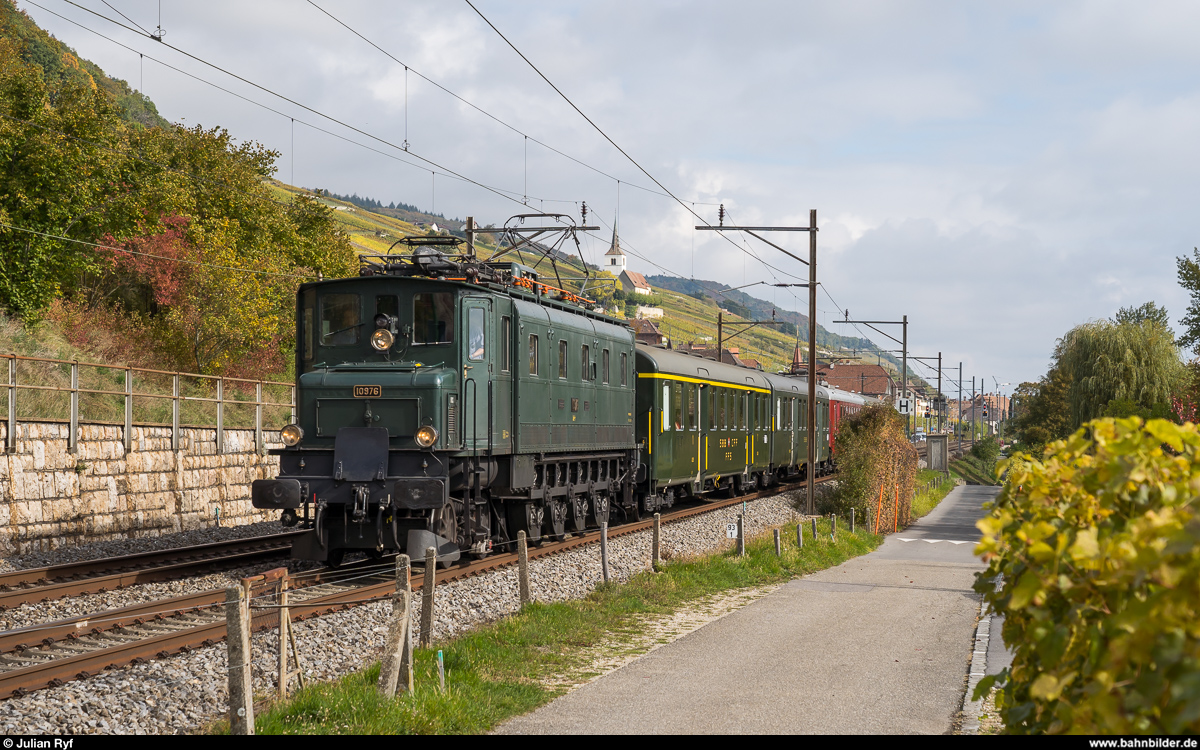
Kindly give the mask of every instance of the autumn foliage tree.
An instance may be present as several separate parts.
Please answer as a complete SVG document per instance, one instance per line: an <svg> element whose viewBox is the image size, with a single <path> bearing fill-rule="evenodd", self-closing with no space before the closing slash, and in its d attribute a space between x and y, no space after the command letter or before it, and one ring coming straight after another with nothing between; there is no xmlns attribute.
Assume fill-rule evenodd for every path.
<svg viewBox="0 0 1200 750"><path fill-rule="evenodd" d="M918 460L916 450L905 436L904 419L888 404L874 404L849 417L841 418L835 440L838 469L838 488L833 507L825 509L847 517L853 508L859 519L876 519L880 529L902 527L909 523L912 497L914 492Z"/></svg>
<svg viewBox="0 0 1200 750"><path fill-rule="evenodd" d="M356 271L356 258L328 208L311 197L293 197L269 185L278 153L252 142L238 143L222 128L145 127L127 122L107 91L66 76L47 84L44 67L23 60L15 42L0 39L0 164L0 224L0 268L0 306L31 320L53 309L79 322L85 309L104 309L106 321L119 311L168 366L202 372L260 376L283 371L291 360L294 300L296 285L319 274L331 277L351 275Z"/></svg>

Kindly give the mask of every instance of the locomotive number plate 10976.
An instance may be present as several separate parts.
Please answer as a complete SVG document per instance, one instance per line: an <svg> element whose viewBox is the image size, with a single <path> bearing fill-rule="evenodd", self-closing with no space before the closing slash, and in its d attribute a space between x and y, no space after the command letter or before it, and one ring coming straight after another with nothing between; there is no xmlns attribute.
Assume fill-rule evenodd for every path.
<svg viewBox="0 0 1200 750"><path fill-rule="evenodd" d="M381 397L382 393L381 385L355 385L353 388L353 394L355 398L376 398Z"/></svg>

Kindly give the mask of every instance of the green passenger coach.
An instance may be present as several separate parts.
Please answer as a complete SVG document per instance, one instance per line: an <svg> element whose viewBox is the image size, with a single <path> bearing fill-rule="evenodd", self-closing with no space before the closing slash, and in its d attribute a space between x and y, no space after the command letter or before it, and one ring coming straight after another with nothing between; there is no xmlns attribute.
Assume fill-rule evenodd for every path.
<svg viewBox="0 0 1200 750"><path fill-rule="evenodd" d="M638 383L636 417L640 455L637 491L641 510L649 512L672 505L680 497L721 489L735 495L803 474L807 455L806 431L807 381L772 375L691 355L684 352L639 345L637 353ZM818 439L818 472L828 460L828 389L818 388Z"/></svg>

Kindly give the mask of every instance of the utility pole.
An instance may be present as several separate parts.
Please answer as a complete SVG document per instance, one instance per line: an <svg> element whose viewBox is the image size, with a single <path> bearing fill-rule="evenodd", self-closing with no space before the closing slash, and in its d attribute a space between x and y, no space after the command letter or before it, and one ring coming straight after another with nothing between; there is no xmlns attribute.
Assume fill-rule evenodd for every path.
<svg viewBox="0 0 1200 750"><path fill-rule="evenodd" d="M720 226L696 226L695 230L732 231L742 231L809 266L809 345L807 443L806 485L807 489L807 513L812 514L815 510L816 417L816 297L817 275L817 209L810 209L810 223L808 227L743 227L727 226L723 225L724 208L721 204L719 215ZM757 232L772 232L776 231L808 232L810 237L809 260L805 260L761 236Z"/></svg>

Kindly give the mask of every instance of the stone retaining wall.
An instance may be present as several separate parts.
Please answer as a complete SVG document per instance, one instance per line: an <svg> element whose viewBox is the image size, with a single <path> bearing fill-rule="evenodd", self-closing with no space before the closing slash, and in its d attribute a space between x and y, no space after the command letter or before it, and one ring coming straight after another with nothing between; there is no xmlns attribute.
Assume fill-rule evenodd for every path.
<svg viewBox="0 0 1200 750"><path fill-rule="evenodd" d="M67 452L68 424L43 422L18 422L16 453L0 453L0 554L7 555L101 540L163 534L218 525L239 525L274 519L277 514L252 508L249 489L253 479L274 477L278 470L278 458L256 453L253 430L225 429L225 453L216 453L216 431L212 428L180 428L180 451L171 451L171 427L133 427L131 452L124 451L122 426L80 425L77 454ZM7 425L0 422L0 442L6 437Z"/></svg>

